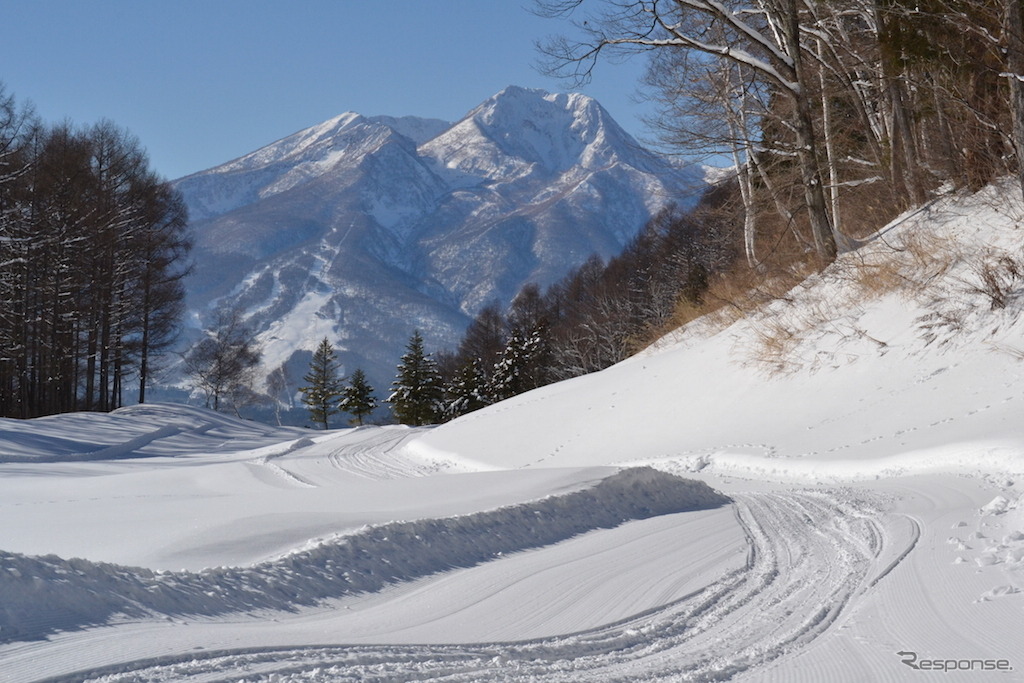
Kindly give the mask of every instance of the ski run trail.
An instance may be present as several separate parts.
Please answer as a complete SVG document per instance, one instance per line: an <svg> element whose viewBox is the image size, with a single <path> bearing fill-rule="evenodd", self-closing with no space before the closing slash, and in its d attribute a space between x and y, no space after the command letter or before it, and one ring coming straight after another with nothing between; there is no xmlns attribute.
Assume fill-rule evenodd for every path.
<svg viewBox="0 0 1024 683"><path fill-rule="evenodd" d="M797 681L1024 681L1024 418L1024 279L1004 264L1024 259L1024 212L1012 187L994 186L974 196L950 196L906 215L779 301L740 320L702 319L669 335L649 350L606 371L545 387L437 427L371 426L322 432L262 425L183 405L136 405L107 414L68 414L0 425L0 681ZM905 284L865 290L865 268ZM1002 277L1003 306L993 305L984 274Z"/></svg>

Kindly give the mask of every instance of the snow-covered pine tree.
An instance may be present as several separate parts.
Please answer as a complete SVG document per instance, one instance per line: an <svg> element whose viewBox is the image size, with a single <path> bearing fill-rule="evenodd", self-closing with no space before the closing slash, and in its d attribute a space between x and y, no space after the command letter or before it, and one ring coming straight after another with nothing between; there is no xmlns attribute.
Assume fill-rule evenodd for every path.
<svg viewBox="0 0 1024 683"><path fill-rule="evenodd" d="M397 369L396 379L392 384L392 393L386 401L392 405L392 410L399 423L416 426L430 424L438 421L442 396L442 386L440 374L436 363L432 357L424 351L424 343L419 331L415 331L407 345L407 353L403 355Z"/></svg>
<svg viewBox="0 0 1024 683"><path fill-rule="evenodd" d="M339 400L342 395L342 379L339 375L339 366L334 349L326 336L318 346L311 361L309 371L303 378L307 385L298 389L303 394L302 401L308 408L312 422L323 425L324 430L329 429L329 416L341 412Z"/></svg>
<svg viewBox="0 0 1024 683"><path fill-rule="evenodd" d="M487 389L487 394L491 402L497 402L525 392L548 383L548 367L550 363L550 348L546 327L541 323L528 332L514 331L509 338L507 343L494 367Z"/></svg>
<svg viewBox="0 0 1024 683"><path fill-rule="evenodd" d="M365 374L362 369L356 369L353 373L348 384L342 391L340 406L341 410L353 416L355 422L359 425L363 425L363 418L369 415L379 406L372 386L367 382Z"/></svg>
<svg viewBox="0 0 1024 683"><path fill-rule="evenodd" d="M487 394L495 402L501 401L521 393L521 378L524 362L524 354L526 341L519 333L513 333L508 339L504 348L495 364L487 388Z"/></svg>
<svg viewBox="0 0 1024 683"><path fill-rule="evenodd" d="M490 403L487 393L487 379L483 370L483 364L479 358L473 358L462 366L451 381L445 388L444 419L452 419L484 407Z"/></svg>

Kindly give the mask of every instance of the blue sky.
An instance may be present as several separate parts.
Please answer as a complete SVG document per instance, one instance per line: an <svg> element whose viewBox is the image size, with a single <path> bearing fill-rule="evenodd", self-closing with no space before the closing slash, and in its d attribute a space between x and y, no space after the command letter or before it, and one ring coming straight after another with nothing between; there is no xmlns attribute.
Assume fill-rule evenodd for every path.
<svg viewBox="0 0 1024 683"><path fill-rule="evenodd" d="M19 102L31 102L44 120L89 124L105 117L136 134L149 152L153 168L170 180L221 163L348 110L366 114L414 115L454 120L507 85L569 91L571 84L539 74L535 41L572 30L566 21L540 18L530 13L531 0L96 0L4 0L0 37L0 79ZM599 100L619 123L636 136L645 134L640 117L645 108L634 100L643 60L635 58L622 64L601 63L584 92Z"/></svg>

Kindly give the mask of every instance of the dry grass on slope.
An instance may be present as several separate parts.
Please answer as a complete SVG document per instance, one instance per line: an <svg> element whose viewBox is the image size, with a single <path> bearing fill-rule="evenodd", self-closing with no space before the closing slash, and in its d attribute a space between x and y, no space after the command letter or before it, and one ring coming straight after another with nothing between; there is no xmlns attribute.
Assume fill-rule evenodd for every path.
<svg viewBox="0 0 1024 683"><path fill-rule="evenodd" d="M1003 324L991 319L994 312L1011 321L1024 303L1024 212L1018 187L1002 182L973 195L953 193L904 214L873 235L859 241L859 248L846 252L820 273L798 262L763 273L741 265L713 282L700 306L682 302L672 323L686 330L668 334L667 341L691 334L711 335L741 321L745 331L733 335L737 360L768 374L783 374L803 369L812 370L853 362L864 354L883 354L892 351L892 330L878 330L868 311L885 298L913 314L913 336L925 346L950 344L966 333Z"/></svg>

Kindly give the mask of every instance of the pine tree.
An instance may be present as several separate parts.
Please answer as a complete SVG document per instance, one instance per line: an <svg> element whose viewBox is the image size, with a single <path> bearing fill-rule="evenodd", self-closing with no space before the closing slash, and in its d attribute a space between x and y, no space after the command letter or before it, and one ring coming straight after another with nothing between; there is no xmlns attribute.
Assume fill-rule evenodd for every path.
<svg viewBox="0 0 1024 683"><path fill-rule="evenodd" d="M524 355L526 348L526 340L519 333L513 333L509 338L500 356L494 366L488 386L487 392L494 402L505 400L522 392L522 375L524 367Z"/></svg>
<svg viewBox="0 0 1024 683"><path fill-rule="evenodd" d="M442 392L441 378L435 361L430 355L425 353L422 336L416 330L407 345L407 353L403 355L397 369L396 379L392 384L392 393L386 401L392 405L393 413L400 423L415 426L430 424L436 422L439 417Z"/></svg>
<svg viewBox="0 0 1024 683"><path fill-rule="evenodd" d="M354 420L359 426L363 425L363 418L373 412L378 406L373 387L367 383L365 374L360 368L353 372L348 385L343 389L339 406L342 411L354 416Z"/></svg>
<svg viewBox="0 0 1024 683"><path fill-rule="evenodd" d="M307 385L298 389L303 394L302 401L309 409L311 421L321 424L326 431L329 427L329 416L341 412L339 400L342 395L342 380L338 375L339 366L334 349L326 337L324 338L316 349L310 364L310 370L303 378Z"/></svg>
<svg viewBox="0 0 1024 683"><path fill-rule="evenodd" d="M490 403L487 394L487 380L480 359L475 358L462 366L451 381L445 388L445 400L444 415L445 419L453 419L486 406Z"/></svg>
<svg viewBox="0 0 1024 683"><path fill-rule="evenodd" d="M529 332L513 331L492 371L487 393L490 400L494 402L506 399L549 383L550 347L546 325L538 324Z"/></svg>

